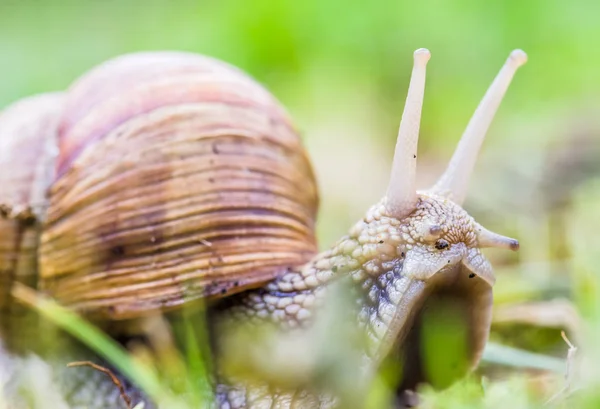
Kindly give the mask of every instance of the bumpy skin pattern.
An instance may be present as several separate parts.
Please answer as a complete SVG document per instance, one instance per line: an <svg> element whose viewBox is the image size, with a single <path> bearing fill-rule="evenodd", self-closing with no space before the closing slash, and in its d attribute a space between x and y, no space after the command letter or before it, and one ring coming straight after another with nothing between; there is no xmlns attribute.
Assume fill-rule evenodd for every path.
<svg viewBox="0 0 600 409"><path fill-rule="evenodd" d="M298 408L324 409L334 407L336 403L335 398L320 396L304 391L289 392L282 390L274 390L264 385L248 389L240 388L227 388L220 385L217 389L217 406L219 409L268 408Z"/></svg>
<svg viewBox="0 0 600 409"><path fill-rule="evenodd" d="M291 270L262 289L247 293L216 318L222 322L271 323L284 332L296 331L300 328L308 328L328 297L328 285L343 277L349 277L358 289L357 320L369 340L362 352L366 372L375 367L406 335L410 326L410 321L428 293L428 284L435 281L447 271L469 276L456 278L489 292L493 279L489 264L477 247L477 223L459 206L444 198L421 193L415 211L404 220L386 216L385 200L371 208L364 219L359 222L329 250L322 253L304 267ZM238 381L229 382L236 385L222 386L219 398L222 408L256 408L329 407L334 401L329 397L311 395L305 392L273 393L262 387L249 387ZM489 331L489 314L491 299L484 295L479 327L473 330L478 340L476 350L471 351L473 364L477 362ZM318 405L310 399L319 399Z"/></svg>

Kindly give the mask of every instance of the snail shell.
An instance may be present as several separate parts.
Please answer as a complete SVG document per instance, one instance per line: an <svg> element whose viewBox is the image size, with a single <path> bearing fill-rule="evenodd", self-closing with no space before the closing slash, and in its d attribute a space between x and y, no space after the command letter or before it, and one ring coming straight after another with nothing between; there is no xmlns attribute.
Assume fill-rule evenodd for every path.
<svg viewBox="0 0 600 409"><path fill-rule="evenodd" d="M317 188L312 169L297 132L285 110L264 88L235 68L210 58L184 53L162 52L133 54L114 59L94 69L73 84L66 96L65 107L58 126L58 153L55 179L50 188L39 251L40 288L48 292L61 303L92 316L117 319L137 317L159 309L172 308L187 300L218 297L261 285L289 267L307 262L316 252L314 222L318 204Z"/></svg>

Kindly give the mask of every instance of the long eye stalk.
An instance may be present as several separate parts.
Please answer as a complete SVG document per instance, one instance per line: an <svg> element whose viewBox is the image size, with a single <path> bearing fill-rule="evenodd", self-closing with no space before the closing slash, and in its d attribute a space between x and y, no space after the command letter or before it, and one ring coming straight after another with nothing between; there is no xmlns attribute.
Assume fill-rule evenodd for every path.
<svg viewBox="0 0 600 409"><path fill-rule="evenodd" d="M391 175L386 195L386 208L390 216L401 219L414 210L417 199L416 188L416 172L417 148L425 84L426 70L426 65L430 58L430 52L426 49L417 49L414 54L414 63L407 98L400 125L394 156Z"/></svg>
<svg viewBox="0 0 600 409"><path fill-rule="evenodd" d="M461 138L457 148L445 172L430 191L449 198L458 204L462 204L466 195L469 179L472 172L481 146L492 120L517 69L527 62L527 55L521 50L513 50L511 54L491 85L476 110Z"/></svg>

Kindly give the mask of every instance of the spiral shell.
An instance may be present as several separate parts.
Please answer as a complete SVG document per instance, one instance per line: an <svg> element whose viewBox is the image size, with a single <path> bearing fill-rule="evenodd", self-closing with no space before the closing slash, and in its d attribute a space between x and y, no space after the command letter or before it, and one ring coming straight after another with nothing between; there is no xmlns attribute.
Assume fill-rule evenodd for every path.
<svg viewBox="0 0 600 409"><path fill-rule="evenodd" d="M173 308L188 300L219 297L259 286L291 267L306 262L316 253L314 222L318 204L317 188L312 169L297 132L286 112L264 88L236 69L214 59L186 53L160 52L133 54L114 59L94 69L75 83L68 92L65 111L59 127L60 153L57 166L57 178L50 191L49 207L40 246L40 267L41 287L63 303L91 315L117 319L137 317L159 309Z"/></svg>

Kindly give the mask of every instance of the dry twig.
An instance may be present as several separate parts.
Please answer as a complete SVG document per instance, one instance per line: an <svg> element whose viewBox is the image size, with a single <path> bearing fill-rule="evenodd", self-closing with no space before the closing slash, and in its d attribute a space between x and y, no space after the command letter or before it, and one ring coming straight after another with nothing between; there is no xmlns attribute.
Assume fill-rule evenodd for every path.
<svg viewBox="0 0 600 409"><path fill-rule="evenodd" d="M132 399L128 396L122 383L116 376L112 371L102 366L96 364L90 361L76 361L76 362L67 363L67 367L73 367L88 366L92 368L109 376L112 382L116 385L119 390L120 394L126 405L127 409L132 409Z"/></svg>
<svg viewBox="0 0 600 409"><path fill-rule="evenodd" d="M575 359L575 354L578 348L574 346L567 337L564 331L561 331L561 335L563 339L568 346L569 347L566 362L565 386L550 398L546 401L545 405L549 405L557 400L562 397L562 398L566 397L570 394L574 376L573 363Z"/></svg>

